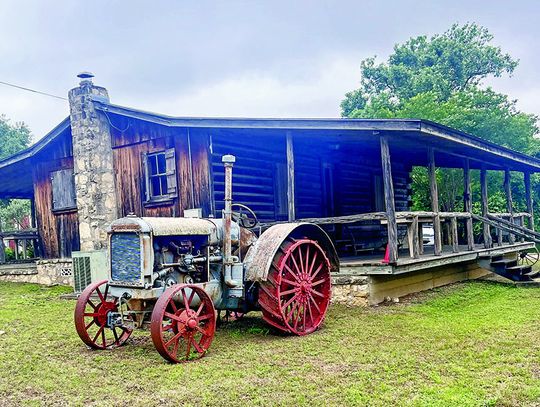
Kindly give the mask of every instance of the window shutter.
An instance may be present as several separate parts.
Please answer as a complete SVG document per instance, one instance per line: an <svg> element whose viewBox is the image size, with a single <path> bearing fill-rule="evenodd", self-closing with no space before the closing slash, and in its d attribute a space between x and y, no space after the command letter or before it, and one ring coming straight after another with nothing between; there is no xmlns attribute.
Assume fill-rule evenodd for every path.
<svg viewBox="0 0 540 407"><path fill-rule="evenodd" d="M73 169L63 169L51 173L52 196L53 202L52 209L58 211L62 210L75 209L76 205L75 187Z"/></svg>
<svg viewBox="0 0 540 407"><path fill-rule="evenodd" d="M174 147L165 151L166 166L167 186L167 193L171 199L172 198L177 197L177 185L176 168L175 151Z"/></svg>
<svg viewBox="0 0 540 407"><path fill-rule="evenodd" d="M150 187L151 189L150 182L150 177L148 165L148 154L146 153L142 153L143 169L144 181L143 185L144 189L144 201L149 203L150 199Z"/></svg>

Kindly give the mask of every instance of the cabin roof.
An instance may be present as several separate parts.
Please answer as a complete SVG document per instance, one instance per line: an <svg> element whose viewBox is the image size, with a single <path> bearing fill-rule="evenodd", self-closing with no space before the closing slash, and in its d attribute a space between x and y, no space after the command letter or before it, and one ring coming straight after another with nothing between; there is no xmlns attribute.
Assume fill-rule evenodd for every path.
<svg viewBox="0 0 540 407"><path fill-rule="evenodd" d="M338 118L242 118L220 117L175 117L112 104L96 98L94 101L98 110L116 115L135 119L170 127L199 128L270 130L287 130L323 132L338 132L343 135L362 132L377 135L383 132L391 138L414 134L420 135L419 142L441 143L443 148L451 144L459 147L459 152L465 157L472 157L477 153L479 162L484 159L488 162L492 159L501 168L508 167L512 170L524 170L534 172L540 172L540 159L528 155L432 121L420 119L360 119ZM422 165L423 160L419 160L417 164Z"/></svg>
<svg viewBox="0 0 540 407"><path fill-rule="evenodd" d="M442 153L446 151L455 156L454 163L446 161L451 166L464 158L474 159L478 168L484 162L492 164L491 168L498 169L507 168L520 171L540 172L540 159L524 154L477 137L428 120L414 119L359 119L337 118L247 118L217 117L176 117L113 104L96 97L94 101L96 108L106 114L109 120L113 124L109 115L148 122L168 127L234 130L249 130L258 133L269 131L293 131L319 135L323 141L325 135L353 136L359 134L371 138L382 133L389 136L390 142L402 136L404 143L399 142L403 151L428 144L435 147L439 146ZM1 197L28 197L33 193L31 176L32 164L31 159L55 140L70 130L70 120L68 116L41 139L27 149L0 161L0 177L4 180L0 193ZM423 159L417 158L415 165L424 165ZM417 151L419 158L421 154Z"/></svg>

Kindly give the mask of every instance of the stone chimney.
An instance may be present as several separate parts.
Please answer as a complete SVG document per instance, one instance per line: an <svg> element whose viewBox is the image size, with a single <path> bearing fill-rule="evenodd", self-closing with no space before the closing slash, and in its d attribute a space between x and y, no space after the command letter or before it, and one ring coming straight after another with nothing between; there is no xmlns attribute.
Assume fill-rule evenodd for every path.
<svg viewBox="0 0 540 407"><path fill-rule="evenodd" d="M102 249L107 247L107 236L106 229L110 222L117 218L117 207L114 180L113 158L109 122L104 113L96 110L92 99L97 98L109 102L107 89L92 84L92 73L84 72L78 75L81 81L79 86L69 91L70 116L73 147L74 170L81 250L85 251Z"/></svg>

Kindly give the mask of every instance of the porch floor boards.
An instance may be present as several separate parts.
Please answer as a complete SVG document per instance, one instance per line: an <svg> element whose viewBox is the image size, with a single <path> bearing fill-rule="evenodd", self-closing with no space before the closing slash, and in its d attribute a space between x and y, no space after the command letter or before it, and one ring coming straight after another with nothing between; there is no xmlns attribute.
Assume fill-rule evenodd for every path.
<svg viewBox="0 0 540 407"><path fill-rule="evenodd" d="M399 252L399 258L396 264L386 264L382 262L384 255L382 251L372 254L350 257L344 257L340 258L340 273L347 274L365 275L376 274L399 274L439 266L464 262L473 261L484 255L490 255L510 253L535 247L533 242L517 242L513 244L506 243L501 246L495 245L491 248L485 249L483 244L476 244L474 250L468 251L466 245L459 245L459 253L452 252L452 246L447 245L443 246L443 250L441 255L435 256L433 252L433 246L429 246L425 247L425 252L416 259L410 257L408 249L401 249Z"/></svg>

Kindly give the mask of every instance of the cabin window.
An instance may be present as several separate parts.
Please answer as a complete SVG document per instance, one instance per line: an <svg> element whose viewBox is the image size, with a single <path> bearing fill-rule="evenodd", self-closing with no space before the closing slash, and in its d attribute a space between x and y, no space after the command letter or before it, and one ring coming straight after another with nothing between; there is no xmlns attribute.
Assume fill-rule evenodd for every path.
<svg viewBox="0 0 540 407"><path fill-rule="evenodd" d="M53 211L64 211L76 209L76 203L75 186L73 169L62 169L51 173L52 195L52 205Z"/></svg>
<svg viewBox="0 0 540 407"><path fill-rule="evenodd" d="M156 202L165 202L177 197L177 184L176 171L175 150L172 148L167 150L151 153L145 153L143 157L145 177L145 202L149 203Z"/></svg>

